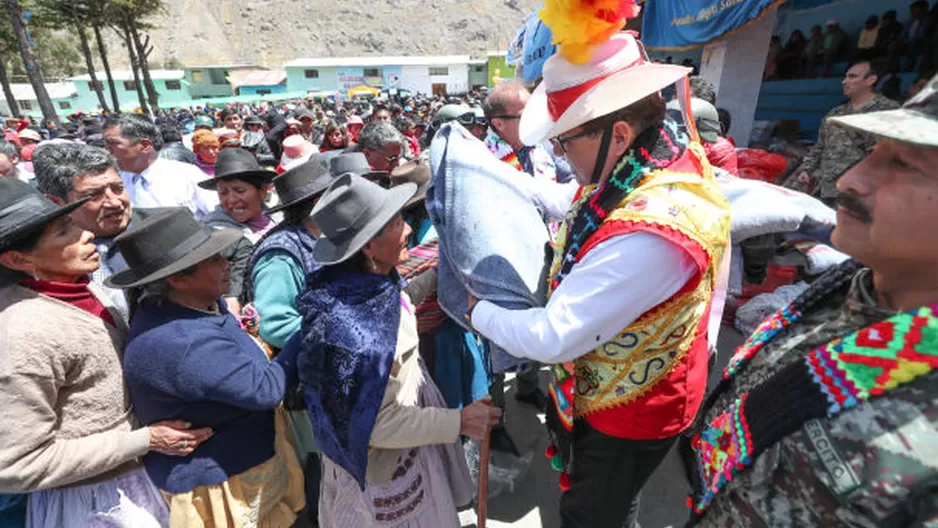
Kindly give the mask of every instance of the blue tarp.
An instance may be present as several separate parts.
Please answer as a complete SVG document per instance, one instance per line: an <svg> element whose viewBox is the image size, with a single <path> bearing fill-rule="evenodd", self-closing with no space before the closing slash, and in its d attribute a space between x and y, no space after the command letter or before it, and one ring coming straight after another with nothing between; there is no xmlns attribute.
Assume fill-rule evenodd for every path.
<svg viewBox="0 0 938 528"><path fill-rule="evenodd" d="M506 59L507 63L517 65L518 76L527 82L533 82L541 76L544 63L556 50L556 46L552 42L552 34L549 28L540 20L538 13L543 3L539 3L520 28L514 40L510 45Z"/></svg>
<svg viewBox="0 0 938 528"><path fill-rule="evenodd" d="M767 8L786 0L669 0L645 2L642 40L647 47L662 49L685 49L704 45L757 19Z"/></svg>

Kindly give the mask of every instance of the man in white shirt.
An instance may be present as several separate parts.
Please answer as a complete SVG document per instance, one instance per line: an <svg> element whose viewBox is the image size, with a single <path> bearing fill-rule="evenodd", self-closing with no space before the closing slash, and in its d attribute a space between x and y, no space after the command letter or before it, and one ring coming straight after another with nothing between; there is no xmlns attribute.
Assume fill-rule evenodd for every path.
<svg viewBox="0 0 938 528"><path fill-rule="evenodd" d="M107 150L117 159L121 177L135 207L149 208L158 207L184 207L189 209L197 219L201 219L219 204L216 193L203 190L197 186L198 182L210 177L195 166L158 157L158 153L162 145L162 136L157 126L147 117L137 114L119 114L110 118L104 125L103 134Z"/></svg>
<svg viewBox="0 0 938 528"><path fill-rule="evenodd" d="M546 307L513 311L470 298L469 320L477 331L513 355L553 365L550 391L557 410L547 417L555 438L553 467L564 466L560 509L563 528L632 528L637 522L640 490L678 438L693 422L706 390L710 314L718 273L729 240L729 207L716 184L702 147L668 119L660 90L679 81L686 90L688 68L650 63L639 42L629 33L620 33L591 51L589 61L563 46L544 65L544 80L523 111L518 132L526 145L536 145L551 137L556 152L563 152L581 186L571 204L564 187L540 195L541 209L554 218L566 218L555 239ZM549 184L535 180L531 183L539 188Z"/></svg>

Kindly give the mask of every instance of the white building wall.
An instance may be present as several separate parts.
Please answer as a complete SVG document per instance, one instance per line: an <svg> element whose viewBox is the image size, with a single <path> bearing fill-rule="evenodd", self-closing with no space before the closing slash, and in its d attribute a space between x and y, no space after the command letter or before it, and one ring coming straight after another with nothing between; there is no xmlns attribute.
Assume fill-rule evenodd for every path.
<svg viewBox="0 0 938 528"><path fill-rule="evenodd" d="M430 76L430 84L446 84L447 94L461 94L469 91L468 77L469 73L468 64L451 64L449 65L440 65L440 67L446 67L448 71L448 75L442 76Z"/></svg>
<svg viewBox="0 0 938 528"><path fill-rule="evenodd" d="M431 85L428 66L413 66L405 65L401 67L401 74L399 87L414 93L431 94Z"/></svg>

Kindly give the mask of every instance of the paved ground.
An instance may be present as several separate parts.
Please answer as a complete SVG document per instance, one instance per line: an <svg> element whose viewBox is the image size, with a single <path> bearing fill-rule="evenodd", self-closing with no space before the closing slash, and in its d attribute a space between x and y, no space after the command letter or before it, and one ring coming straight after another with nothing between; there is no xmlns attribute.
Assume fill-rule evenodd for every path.
<svg viewBox="0 0 938 528"><path fill-rule="evenodd" d="M488 526L492 528L559 528L560 524L558 513L560 490L557 484L558 473L551 470L543 453L547 444L547 436L541 422L543 415L538 415L533 407L516 403L513 397L514 384L512 379L505 387L512 387L507 399L508 428L521 450L533 451L534 456L530 469L513 493L502 495L490 500ZM681 527L687 519L685 501L689 490L681 463L673 449L643 490L640 523L643 528ZM717 366L711 376L711 387L735 348L742 342L742 336L733 329L724 327L721 333ZM464 527L476 527L475 511L461 512L460 518ZM546 384L546 372L542 372L542 384Z"/></svg>

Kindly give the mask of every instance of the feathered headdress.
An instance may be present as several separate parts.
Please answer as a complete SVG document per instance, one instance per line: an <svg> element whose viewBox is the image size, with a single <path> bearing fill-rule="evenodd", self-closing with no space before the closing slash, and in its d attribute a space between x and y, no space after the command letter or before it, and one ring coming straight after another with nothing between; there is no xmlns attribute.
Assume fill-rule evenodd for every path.
<svg viewBox="0 0 938 528"><path fill-rule="evenodd" d="M545 0L543 8L539 12L540 17L553 33L553 42L557 45L559 54L571 64L584 64L590 60L595 49L623 29L628 19L638 17L642 8L637 5L635 0Z"/></svg>

